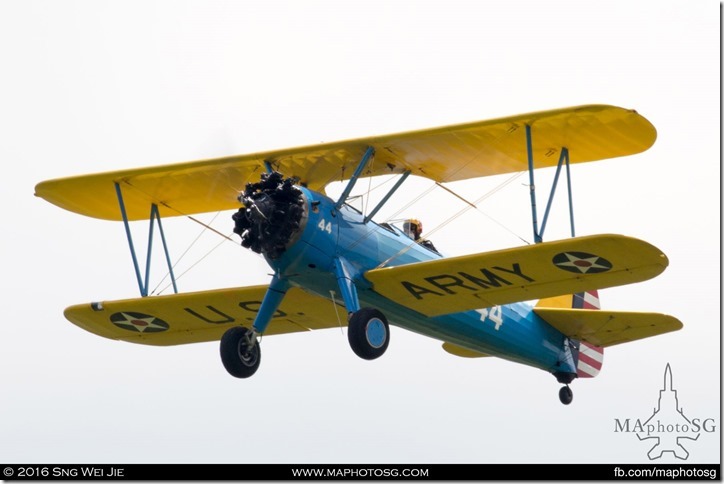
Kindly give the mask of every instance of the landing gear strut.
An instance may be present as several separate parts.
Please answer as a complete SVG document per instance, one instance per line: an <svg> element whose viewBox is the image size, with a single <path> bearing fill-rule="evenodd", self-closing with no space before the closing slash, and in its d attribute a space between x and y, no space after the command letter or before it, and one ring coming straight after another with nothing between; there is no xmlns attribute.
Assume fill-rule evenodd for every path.
<svg viewBox="0 0 724 484"><path fill-rule="evenodd" d="M261 352L259 343L254 332L244 327L239 326L231 328L225 332L221 339L220 346L220 354L222 362L227 371L233 376L237 378L247 378L253 375L257 370L259 366L261 358Z"/></svg>
<svg viewBox="0 0 724 484"><path fill-rule="evenodd" d="M352 314L349 320L348 329L348 340L353 351L361 358L368 360L373 360L383 355L389 344L389 325L383 313L376 309L372 308L362 308Z"/></svg>

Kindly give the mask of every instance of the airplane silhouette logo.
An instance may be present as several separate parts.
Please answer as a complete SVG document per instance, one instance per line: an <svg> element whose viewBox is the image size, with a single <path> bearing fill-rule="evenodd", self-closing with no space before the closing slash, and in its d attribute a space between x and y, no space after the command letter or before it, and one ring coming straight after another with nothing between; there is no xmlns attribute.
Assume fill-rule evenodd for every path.
<svg viewBox="0 0 724 484"><path fill-rule="evenodd" d="M656 444L650 449L647 455L650 460L655 460L661 458L664 452L672 452L677 459L686 460L689 456L689 452L682 446L682 441L686 439L696 441L700 435L700 426L685 416L683 410L679 404L677 391L673 389L672 373L670 365L667 363L664 374L664 387L659 393L658 405L654 409L654 413L638 428L642 429L636 434L639 440L655 440Z"/></svg>

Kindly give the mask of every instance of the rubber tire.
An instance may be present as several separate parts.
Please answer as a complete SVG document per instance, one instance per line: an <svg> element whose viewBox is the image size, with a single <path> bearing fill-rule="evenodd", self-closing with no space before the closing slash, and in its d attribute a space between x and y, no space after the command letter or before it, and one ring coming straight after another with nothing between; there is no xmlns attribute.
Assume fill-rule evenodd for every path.
<svg viewBox="0 0 724 484"><path fill-rule="evenodd" d="M257 370L260 364L261 358L261 351L259 343L255 340L253 346L250 351L247 351L246 337L251 331L245 327L237 326L226 331L222 337L220 343L220 355L223 364L228 373L237 378L247 378L253 375Z"/></svg>
<svg viewBox="0 0 724 484"><path fill-rule="evenodd" d="M390 338L389 325L383 313L376 309L372 308L363 308L351 315L348 326L348 338L350 346L356 355L366 360L372 360L382 356L388 347ZM367 331L370 323L375 324L381 322L384 329L384 342L381 344L373 345L368 338ZM376 329L380 329L379 325Z"/></svg>
<svg viewBox="0 0 724 484"><path fill-rule="evenodd" d="M563 386L559 391L559 398L561 402L565 405L569 405L572 402L573 398L573 393L569 386Z"/></svg>

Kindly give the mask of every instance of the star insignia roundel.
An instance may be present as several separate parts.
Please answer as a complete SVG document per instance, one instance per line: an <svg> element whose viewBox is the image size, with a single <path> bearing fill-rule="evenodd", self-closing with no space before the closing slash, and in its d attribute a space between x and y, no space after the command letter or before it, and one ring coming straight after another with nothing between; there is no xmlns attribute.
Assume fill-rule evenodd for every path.
<svg viewBox="0 0 724 484"><path fill-rule="evenodd" d="M144 333L161 332L168 330L170 326L166 322L154 316L135 312L118 312L110 315L110 321L115 325L120 328L131 331Z"/></svg>
<svg viewBox="0 0 724 484"><path fill-rule="evenodd" d="M554 256L552 262L559 268L570 272L588 274L605 272L610 270L613 266L609 261L599 256L582 252L564 252Z"/></svg>

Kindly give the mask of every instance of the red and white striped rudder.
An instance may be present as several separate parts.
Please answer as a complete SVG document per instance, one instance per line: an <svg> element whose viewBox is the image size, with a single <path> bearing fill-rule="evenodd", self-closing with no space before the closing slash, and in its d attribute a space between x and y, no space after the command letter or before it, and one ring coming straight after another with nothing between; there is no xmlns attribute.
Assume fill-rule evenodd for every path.
<svg viewBox="0 0 724 484"><path fill-rule="evenodd" d="M604 349L581 340L577 357L577 374L579 378L591 378L597 376L601 370L603 362L603 357ZM573 298L573 309L600 310L601 306L597 290L581 293L575 294Z"/></svg>
<svg viewBox="0 0 724 484"><path fill-rule="evenodd" d="M584 341L571 340L574 360L576 363L576 375L580 378L591 378L597 376L601 370L603 362L603 357L604 349ZM542 299L537 303L536 307L545 308L568 308L586 310L599 310L601 306L597 290L583 292L550 298Z"/></svg>

